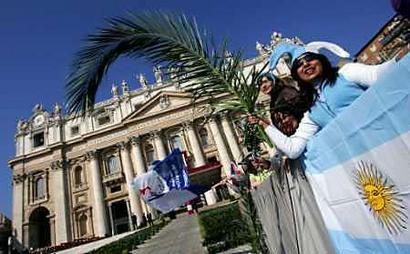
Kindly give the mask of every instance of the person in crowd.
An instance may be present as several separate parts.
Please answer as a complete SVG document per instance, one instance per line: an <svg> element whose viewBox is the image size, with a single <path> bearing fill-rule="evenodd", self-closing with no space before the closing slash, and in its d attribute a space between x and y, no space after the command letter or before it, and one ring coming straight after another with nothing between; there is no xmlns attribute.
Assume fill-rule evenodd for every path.
<svg viewBox="0 0 410 254"><path fill-rule="evenodd" d="M347 52L336 45L328 43L319 43L315 42L305 47L287 43L283 43L276 46L270 58L270 66L273 70L281 57L286 54L291 56L291 74L294 80L296 80L301 88L314 89L314 100L311 107L303 116L296 131L291 136L287 136L285 132L267 120L256 116L248 116L248 122L261 125L267 133L270 139L276 146L280 150L291 159L298 158L305 149L308 140L346 108L365 91L367 87L373 84L396 63L394 59L380 65L371 66L358 63L348 63L339 69L331 65L327 57L311 51L324 47L341 56L348 56ZM283 116L278 119L284 119Z"/></svg>
<svg viewBox="0 0 410 254"><path fill-rule="evenodd" d="M148 224L150 225L148 226L153 226L152 214L151 213L147 213L146 215Z"/></svg>
<svg viewBox="0 0 410 254"><path fill-rule="evenodd" d="M265 94L270 96L270 109L271 122L286 135L289 136L293 134L304 114L313 104L316 93L315 89L310 86L297 87L299 88L286 85L279 79L274 77L271 73L268 72L261 75L257 82L260 91Z"/></svg>
<svg viewBox="0 0 410 254"><path fill-rule="evenodd" d="M270 115L270 122L279 130L287 136L294 134L305 112L313 105L315 94L315 89L310 89L309 86L302 87L298 89L292 86L285 85L280 79L274 77L271 73L267 72L260 76L257 82L260 92L270 96L270 109L269 107ZM253 158L249 161L254 169L271 170L278 169L281 165L282 153L278 152L275 156L268 160L258 157Z"/></svg>

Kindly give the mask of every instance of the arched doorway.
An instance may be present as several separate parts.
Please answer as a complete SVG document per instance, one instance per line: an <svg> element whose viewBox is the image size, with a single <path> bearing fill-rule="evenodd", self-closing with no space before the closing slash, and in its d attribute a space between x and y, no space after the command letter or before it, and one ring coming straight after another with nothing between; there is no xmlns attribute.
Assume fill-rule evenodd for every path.
<svg viewBox="0 0 410 254"><path fill-rule="evenodd" d="M43 207L39 207L32 212L29 218L29 246L35 249L51 245L50 236L50 232L49 211Z"/></svg>

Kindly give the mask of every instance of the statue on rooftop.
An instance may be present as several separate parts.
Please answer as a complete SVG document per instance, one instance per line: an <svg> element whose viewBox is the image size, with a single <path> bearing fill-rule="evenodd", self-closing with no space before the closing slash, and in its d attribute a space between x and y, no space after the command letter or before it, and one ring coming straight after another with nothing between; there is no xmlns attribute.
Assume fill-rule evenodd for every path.
<svg viewBox="0 0 410 254"><path fill-rule="evenodd" d="M121 84L122 88L122 91L123 95L129 95L129 88L128 84L124 79Z"/></svg>
<svg viewBox="0 0 410 254"><path fill-rule="evenodd" d="M271 36L271 44L272 46L275 45L281 41L282 41L283 38L281 33L277 32L273 32Z"/></svg>
<svg viewBox="0 0 410 254"><path fill-rule="evenodd" d="M139 77L139 81L141 86L141 88L146 89L148 89L148 83L146 78L144 74L140 73Z"/></svg>
<svg viewBox="0 0 410 254"><path fill-rule="evenodd" d="M54 107L54 111L53 111L55 115L60 115L62 110L61 104L60 106L58 103L55 103Z"/></svg>
<svg viewBox="0 0 410 254"><path fill-rule="evenodd" d="M27 129L28 125L26 121L22 119L19 119L17 125L17 129L18 133L22 133L23 132Z"/></svg>
<svg viewBox="0 0 410 254"><path fill-rule="evenodd" d="M162 72L161 67L159 64L158 66L154 66L153 69L154 74L156 81L156 83L161 84L162 84Z"/></svg>
<svg viewBox="0 0 410 254"><path fill-rule="evenodd" d="M42 104L36 104L33 108L33 113L38 113L36 112L44 111L43 106Z"/></svg>
<svg viewBox="0 0 410 254"><path fill-rule="evenodd" d="M264 55L268 53L268 51L265 46L261 43L260 44L257 40L256 42L256 49L259 55Z"/></svg>
<svg viewBox="0 0 410 254"><path fill-rule="evenodd" d="M118 85L117 87L114 83L112 84L111 93L114 98L118 97Z"/></svg>

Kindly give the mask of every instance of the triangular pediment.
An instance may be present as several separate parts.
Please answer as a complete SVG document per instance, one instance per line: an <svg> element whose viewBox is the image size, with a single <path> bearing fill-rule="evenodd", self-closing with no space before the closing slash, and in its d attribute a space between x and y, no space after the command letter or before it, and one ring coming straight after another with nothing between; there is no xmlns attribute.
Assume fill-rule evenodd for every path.
<svg viewBox="0 0 410 254"><path fill-rule="evenodd" d="M188 106L188 105L192 104L192 95L188 93L180 92L161 91L161 92L157 94L151 98L138 108L125 119L127 122L147 117L151 117L157 115L163 114L175 109Z"/></svg>

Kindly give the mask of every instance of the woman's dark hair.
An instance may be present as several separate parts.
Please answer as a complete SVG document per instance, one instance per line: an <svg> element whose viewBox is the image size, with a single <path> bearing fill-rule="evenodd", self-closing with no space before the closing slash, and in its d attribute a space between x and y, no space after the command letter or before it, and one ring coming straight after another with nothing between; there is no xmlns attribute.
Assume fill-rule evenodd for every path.
<svg viewBox="0 0 410 254"><path fill-rule="evenodd" d="M257 82L256 83L258 87L259 90L261 86L261 84L262 78L266 77L268 80L273 82L272 86L273 85L274 87L275 80L274 76L272 76L274 75L268 72L262 74L257 78Z"/></svg>
<svg viewBox="0 0 410 254"><path fill-rule="evenodd" d="M274 93L271 94L270 115L272 124L278 128L283 133L288 136L292 135L296 130L289 132L289 130L283 129L281 117L278 117L277 113L280 113L293 116L298 122L300 122L305 112L309 110L313 104L315 100L316 96L316 90L312 85L307 85L299 90L297 90L293 87L283 86L278 90Z"/></svg>
<svg viewBox="0 0 410 254"><path fill-rule="evenodd" d="M305 112L309 110L313 106L316 96L316 90L311 85L307 85L302 87L298 90L292 87L286 86L281 86L280 88L272 90L271 95L270 107L271 117L272 122L274 122L273 115L274 113L279 112L293 115L299 122L301 120Z"/></svg>
<svg viewBox="0 0 410 254"><path fill-rule="evenodd" d="M301 59L305 57L309 57L311 59L317 59L322 65L323 70L322 73L322 80L331 85L333 85L335 82L337 78L338 74L338 69L337 67L333 67L327 57L321 54L313 53L311 52L307 52L297 58ZM297 73L298 66L301 66L298 64L298 60L296 59L293 64L291 70L291 74L294 80L295 80L299 83L302 88L307 82L301 80L298 74Z"/></svg>

